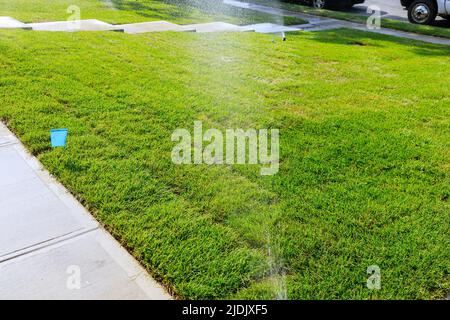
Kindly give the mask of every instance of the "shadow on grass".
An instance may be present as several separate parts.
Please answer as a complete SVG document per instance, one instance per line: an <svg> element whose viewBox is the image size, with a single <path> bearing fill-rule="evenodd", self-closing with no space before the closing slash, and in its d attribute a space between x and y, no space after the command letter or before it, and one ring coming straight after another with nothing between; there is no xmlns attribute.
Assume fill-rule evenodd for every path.
<svg viewBox="0 0 450 320"><path fill-rule="evenodd" d="M181 18L188 17L192 12L193 8L187 5L179 6L175 5L178 3L183 3L187 1L162 1L165 5L162 6L155 2L151 1L146 2L135 0L112 0L113 4L116 9L121 10L132 11L144 17L162 19L166 20L172 18Z"/></svg>
<svg viewBox="0 0 450 320"><path fill-rule="evenodd" d="M445 28L450 28L450 20L442 19L438 19L431 25L433 26Z"/></svg>
<svg viewBox="0 0 450 320"><path fill-rule="evenodd" d="M343 45L362 46L360 47L368 46L381 48L388 47L380 43L376 43L372 40L379 40L407 46L413 52L420 55L431 56L439 56L450 57L450 46L429 43L423 42L419 40L415 41L410 39L402 38L394 36L378 34L357 30L342 28L338 29L310 33L314 36L311 39L324 43ZM345 35L343 35L343 30L345 30Z"/></svg>

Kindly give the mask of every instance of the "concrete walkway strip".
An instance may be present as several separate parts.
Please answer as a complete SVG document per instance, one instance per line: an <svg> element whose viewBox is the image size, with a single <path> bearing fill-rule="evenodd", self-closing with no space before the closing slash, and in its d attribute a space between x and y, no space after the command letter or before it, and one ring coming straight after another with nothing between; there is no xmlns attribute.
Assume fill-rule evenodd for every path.
<svg viewBox="0 0 450 320"><path fill-rule="evenodd" d="M242 27L233 24L222 22L213 22L209 23L195 24L189 25L185 25L184 28L189 29L195 29L195 31L200 33L215 32L238 32L247 31L242 29Z"/></svg>
<svg viewBox="0 0 450 320"><path fill-rule="evenodd" d="M87 31L123 31L122 27L113 25L94 19L89 20L63 21L35 23L26 24L34 30L39 31L57 31L64 32Z"/></svg>
<svg viewBox="0 0 450 320"><path fill-rule="evenodd" d="M431 36L423 35L415 33L408 32L395 30L384 28L376 29L369 31L371 32L386 35L399 37L413 40L426 42L435 44L446 45L450 45L450 39L442 38ZM352 28L364 31L368 31L367 28L354 24Z"/></svg>
<svg viewBox="0 0 450 320"><path fill-rule="evenodd" d="M187 31L195 31L195 27L190 28L172 23L164 21L154 21L150 22L127 24L116 26L124 30L125 33L134 34L153 32L174 31L180 32Z"/></svg>
<svg viewBox="0 0 450 320"><path fill-rule="evenodd" d="M44 170L37 159L28 154L16 137L0 122L0 299L171 299L170 295L140 266L136 260L111 237L73 196Z"/></svg>
<svg viewBox="0 0 450 320"><path fill-rule="evenodd" d="M268 23L262 23L258 24L255 24L242 27L241 26L241 30L256 31L254 32L261 33L272 33L289 32L302 30L301 28L295 27L285 26L276 24Z"/></svg>
<svg viewBox="0 0 450 320"><path fill-rule="evenodd" d="M0 29L31 29L31 27L11 17L1 16L0 17Z"/></svg>
<svg viewBox="0 0 450 320"><path fill-rule="evenodd" d="M238 26L233 24L222 22L216 22L185 25L179 25L164 21L155 21L139 23L119 25L113 25L94 19L88 20L51 22L24 24L10 17L0 17L0 29L5 28L16 28L31 29L41 31L60 31L64 32L87 31L118 31L130 34L136 34L150 32L175 31L177 32L192 31L201 33L210 32L235 32L254 31L260 33L275 33L304 30L307 31L316 31L329 30L341 28L348 28L421 41L431 43L445 45L450 45L450 39L424 35L385 28L377 29L368 29L365 25L357 23L322 17L271 7L243 2L236 0L225 0L226 4L233 6L280 16L289 16L298 17L308 21L308 24L293 26L286 26L269 23L265 23L243 26Z"/></svg>

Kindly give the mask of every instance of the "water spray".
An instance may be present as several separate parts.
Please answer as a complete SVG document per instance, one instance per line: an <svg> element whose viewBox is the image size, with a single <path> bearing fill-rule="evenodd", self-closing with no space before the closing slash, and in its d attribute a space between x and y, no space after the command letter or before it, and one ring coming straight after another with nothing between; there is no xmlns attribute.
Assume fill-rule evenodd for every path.
<svg viewBox="0 0 450 320"><path fill-rule="evenodd" d="M286 35L284 31L282 31L279 33L282 39L282 41L286 41ZM276 37L272 39L272 42L275 43L276 39L278 36L278 31L277 33L273 33L273 35Z"/></svg>

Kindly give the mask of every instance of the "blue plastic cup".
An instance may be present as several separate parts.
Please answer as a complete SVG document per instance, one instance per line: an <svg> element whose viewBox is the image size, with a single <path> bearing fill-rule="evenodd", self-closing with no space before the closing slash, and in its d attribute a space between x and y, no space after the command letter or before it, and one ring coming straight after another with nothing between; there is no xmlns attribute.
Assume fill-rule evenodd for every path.
<svg viewBox="0 0 450 320"><path fill-rule="evenodd" d="M50 131L51 135L51 143L52 147L64 147L66 146L68 131L68 129L53 129Z"/></svg>

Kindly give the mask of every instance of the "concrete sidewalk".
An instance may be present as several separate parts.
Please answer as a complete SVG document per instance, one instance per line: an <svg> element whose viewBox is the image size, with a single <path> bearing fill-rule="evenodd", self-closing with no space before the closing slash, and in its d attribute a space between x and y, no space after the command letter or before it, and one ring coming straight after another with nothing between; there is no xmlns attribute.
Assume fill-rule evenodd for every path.
<svg viewBox="0 0 450 320"><path fill-rule="evenodd" d="M0 122L0 299L170 299L170 295L156 282L147 273L124 248L104 230L67 190L47 173L36 159L28 154L17 138Z"/></svg>

